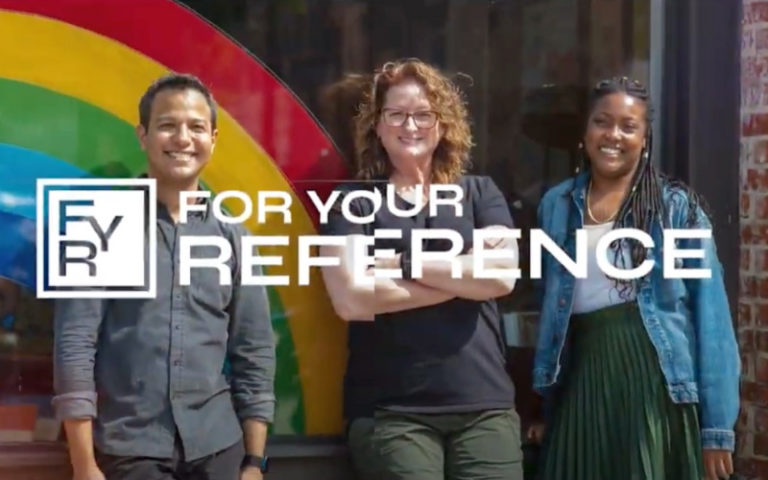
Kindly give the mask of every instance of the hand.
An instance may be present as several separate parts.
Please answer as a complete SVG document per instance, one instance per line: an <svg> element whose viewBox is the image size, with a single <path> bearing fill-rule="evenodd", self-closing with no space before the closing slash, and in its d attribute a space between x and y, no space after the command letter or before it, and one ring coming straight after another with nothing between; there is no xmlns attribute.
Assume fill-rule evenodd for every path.
<svg viewBox="0 0 768 480"><path fill-rule="evenodd" d="M546 425L543 423L533 423L528 429L526 435L527 440L537 444L542 444L546 430Z"/></svg>
<svg viewBox="0 0 768 480"><path fill-rule="evenodd" d="M263 475L260 469L256 467L252 466L247 466L241 470L240 476L240 480L263 480Z"/></svg>
<svg viewBox="0 0 768 480"><path fill-rule="evenodd" d="M397 253L392 257L377 257L375 260L374 267L378 269L399 269L401 260L401 253Z"/></svg>
<svg viewBox="0 0 768 480"><path fill-rule="evenodd" d="M485 239L484 244L486 249L492 249L490 250L499 249L511 248L514 244L514 239L508 238L498 237L500 238L491 238Z"/></svg>
<svg viewBox="0 0 768 480"><path fill-rule="evenodd" d="M487 249L501 249L511 247L514 245L514 239L510 238L502 237L492 237L484 239L484 247ZM486 228L489 230L499 229L502 230L508 230L507 227L499 226L491 226Z"/></svg>
<svg viewBox="0 0 768 480"><path fill-rule="evenodd" d="M99 468L94 462L93 464L89 465L82 469L74 469L73 474L73 480L106 480L104 475Z"/></svg>
<svg viewBox="0 0 768 480"><path fill-rule="evenodd" d="M734 472L732 457L732 452L725 450L703 449L703 460L705 471L705 480L716 480L729 478Z"/></svg>

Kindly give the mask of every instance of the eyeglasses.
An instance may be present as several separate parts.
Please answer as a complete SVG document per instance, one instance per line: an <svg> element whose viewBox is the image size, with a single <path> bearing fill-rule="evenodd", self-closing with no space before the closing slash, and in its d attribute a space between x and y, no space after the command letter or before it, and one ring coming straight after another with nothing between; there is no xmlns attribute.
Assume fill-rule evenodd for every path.
<svg viewBox="0 0 768 480"><path fill-rule="evenodd" d="M399 110L386 108L382 110L382 116L386 125L394 127L401 127L406 123L409 117L412 118L417 128L422 129L429 129L435 126L438 116L436 112L427 110L423 111L419 111L411 113Z"/></svg>

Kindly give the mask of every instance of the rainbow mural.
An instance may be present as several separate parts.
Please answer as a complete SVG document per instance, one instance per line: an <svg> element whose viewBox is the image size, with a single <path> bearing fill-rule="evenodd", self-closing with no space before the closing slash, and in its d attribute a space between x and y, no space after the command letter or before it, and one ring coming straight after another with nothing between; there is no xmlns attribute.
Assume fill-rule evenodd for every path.
<svg viewBox="0 0 768 480"><path fill-rule="evenodd" d="M220 106L218 147L202 179L213 192L233 189L247 192L255 202L258 190L280 190L292 193L292 224L283 224L281 216L269 216L267 224L258 224L254 218L245 226L255 234L290 235L293 248L264 249L266 254L284 256L284 266L268 268L268 274L297 276L296 235L317 234L315 213L304 192L310 189L327 192L337 180L346 176L344 164L330 140L294 95L255 58L220 31L182 5L168 0L0 0L0 230L0 274L35 290L34 248L35 184L36 178L129 177L142 173L146 162L133 132L138 120L137 101L151 81L170 71L194 73L211 88ZM277 410L273 433L307 435L337 434L341 432L341 388L346 352L346 327L334 314L318 271L314 271L310 287L293 285L269 290L273 325L278 339Z"/></svg>

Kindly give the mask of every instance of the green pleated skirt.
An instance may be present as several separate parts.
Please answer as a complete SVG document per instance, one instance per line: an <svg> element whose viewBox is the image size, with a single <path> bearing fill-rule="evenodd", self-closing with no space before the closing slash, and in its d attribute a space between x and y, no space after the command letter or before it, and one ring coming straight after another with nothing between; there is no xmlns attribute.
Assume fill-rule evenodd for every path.
<svg viewBox="0 0 768 480"><path fill-rule="evenodd" d="M699 480L703 477L697 404L675 404L669 396L655 350L644 327L635 302L608 307L591 313L571 316L568 353L561 385L554 397L552 419L547 430L540 480Z"/></svg>

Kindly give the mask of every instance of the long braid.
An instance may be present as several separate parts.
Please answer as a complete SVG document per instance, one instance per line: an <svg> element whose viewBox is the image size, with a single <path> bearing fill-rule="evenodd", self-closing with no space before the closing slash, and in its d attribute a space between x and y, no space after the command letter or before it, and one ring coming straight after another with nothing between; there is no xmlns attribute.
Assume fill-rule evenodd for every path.
<svg viewBox="0 0 768 480"><path fill-rule="evenodd" d="M688 208L686 226L693 227L697 219L697 211L701 207L708 216L708 208L699 195L682 182L668 179L665 175L657 171L652 162L653 140L651 129L652 112L647 90L640 82L623 77L617 77L599 82L591 93L588 110L590 114L598 101L605 96L614 93L625 93L646 103L647 107L646 121L647 125L646 141L640 155L640 162L632 180L631 186L620 207L614 226L616 228L629 228L642 230L651 234L655 221L663 228L671 226L666 224L667 210L663 194L665 186L671 187L673 194L684 195L687 199ZM632 268L636 268L646 260L647 248L637 241L628 238ZM625 299L632 289L634 280L614 279L620 296ZM621 252L621 241L616 241L611 246L617 260L624 269L628 267ZM589 168L589 159L585 156L585 165Z"/></svg>

